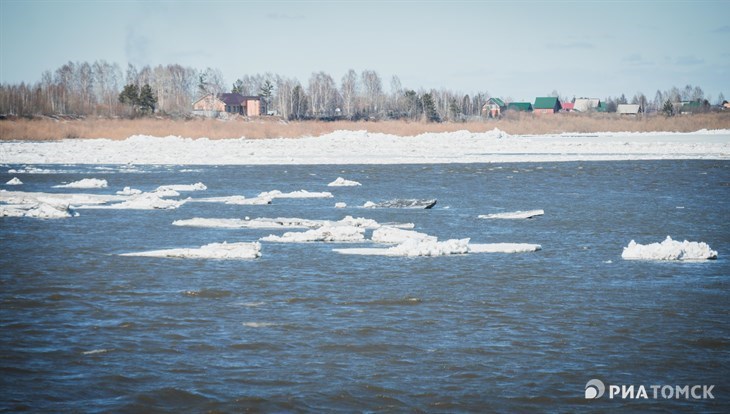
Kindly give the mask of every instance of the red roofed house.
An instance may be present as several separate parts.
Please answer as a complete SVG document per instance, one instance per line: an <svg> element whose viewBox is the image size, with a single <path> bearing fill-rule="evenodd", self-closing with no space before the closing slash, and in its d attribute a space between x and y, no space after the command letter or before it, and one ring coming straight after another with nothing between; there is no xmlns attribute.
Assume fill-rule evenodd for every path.
<svg viewBox="0 0 730 414"><path fill-rule="evenodd" d="M574 110L574 103L570 102L565 102L561 103L562 110L566 112L573 112Z"/></svg>
<svg viewBox="0 0 730 414"><path fill-rule="evenodd" d="M213 94L207 94L193 103L193 114L211 117L218 117L221 113L238 114L248 116L261 116L261 98L258 96L244 96L238 93L221 93L214 96Z"/></svg>

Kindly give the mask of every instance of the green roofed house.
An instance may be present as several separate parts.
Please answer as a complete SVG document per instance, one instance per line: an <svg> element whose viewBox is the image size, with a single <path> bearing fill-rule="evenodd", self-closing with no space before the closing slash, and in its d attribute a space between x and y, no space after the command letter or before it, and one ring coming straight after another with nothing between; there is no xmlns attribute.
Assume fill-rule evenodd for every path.
<svg viewBox="0 0 730 414"><path fill-rule="evenodd" d="M598 104L598 105L596 108L596 112L606 112L608 111L607 104L606 102L602 101L601 100Z"/></svg>
<svg viewBox="0 0 730 414"><path fill-rule="evenodd" d="M501 116L501 112L506 109L506 105L502 99L493 97L488 100L483 106L481 111L483 116L491 118L498 118Z"/></svg>
<svg viewBox="0 0 730 414"><path fill-rule="evenodd" d="M559 99L556 97L537 97L535 101L534 108L534 112L538 114L553 114L559 112L562 108Z"/></svg>
<svg viewBox="0 0 730 414"><path fill-rule="evenodd" d="M529 102L512 102L507 105L507 109L516 111L521 112L531 112L533 109L532 104Z"/></svg>

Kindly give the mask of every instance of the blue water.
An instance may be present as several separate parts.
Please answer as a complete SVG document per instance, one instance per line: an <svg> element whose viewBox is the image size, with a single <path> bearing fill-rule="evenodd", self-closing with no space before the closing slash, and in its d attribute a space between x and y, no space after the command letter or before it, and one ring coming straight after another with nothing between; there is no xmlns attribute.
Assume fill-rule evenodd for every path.
<svg viewBox="0 0 730 414"><path fill-rule="evenodd" d="M485 412L730 411L730 225L730 161L644 161L437 165L259 166L142 166L131 170L108 166L48 166L50 174L0 174L2 183L17 175L25 185L4 189L27 191L112 193L126 186L150 191L160 185L204 182L209 190L183 196L255 195L263 191L332 191L333 199L277 199L269 206L236 206L192 202L170 211L79 210L79 217L56 220L0 217L0 410L44 412ZM206 229L171 226L173 220L191 218L296 217L312 219L340 219L347 214L385 222L413 222L418 230L444 239L470 237L474 243L510 242L537 243L544 249L533 253L410 258L340 255L331 251L339 244L263 244L261 259L228 261L125 257L119 253L202 245L214 242L254 241L275 231ZM584 399L585 384L594 377L610 385L714 385L714 400L659 400ZM719 260L696 263L623 261L620 253L632 238L643 244L662 241L668 235L680 240L703 241L719 252ZM433 210L363 209L355 206L394 198L436 198L439 202ZM479 220L479 214L544 208L545 215L529 220ZM53 185L89 177L108 179L109 188L96 190L51 189ZM339 176L363 183L361 187L330 188L325 185ZM339 200L351 207L334 209Z"/></svg>

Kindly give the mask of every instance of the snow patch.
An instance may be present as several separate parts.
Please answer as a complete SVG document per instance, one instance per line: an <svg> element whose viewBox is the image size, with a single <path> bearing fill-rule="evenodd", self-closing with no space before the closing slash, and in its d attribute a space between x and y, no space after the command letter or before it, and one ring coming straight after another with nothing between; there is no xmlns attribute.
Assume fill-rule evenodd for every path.
<svg viewBox="0 0 730 414"><path fill-rule="evenodd" d="M183 248L120 254L120 256L139 256L150 257L173 258L212 259L253 259L261 256L261 246L259 242L247 243L243 242L239 243L224 243L213 243L205 245L199 248Z"/></svg>
<svg viewBox="0 0 730 414"><path fill-rule="evenodd" d="M646 245L639 244L632 240L627 247L623 248L622 258L626 260L701 260L716 259L718 255L717 251L712 250L708 244L703 242L691 242L686 240L682 242L676 241L669 236L661 243L653 243Z"/></svg>

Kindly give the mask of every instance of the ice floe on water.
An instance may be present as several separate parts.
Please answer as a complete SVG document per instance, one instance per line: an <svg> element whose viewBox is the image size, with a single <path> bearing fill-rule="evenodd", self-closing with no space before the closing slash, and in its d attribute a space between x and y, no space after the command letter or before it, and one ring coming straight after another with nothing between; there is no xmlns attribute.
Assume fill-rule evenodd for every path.
<svg viewBox="0 0 730 414"><path fill-rule="evenodd" d="M21 180L16 177L12 178L12 179L5 183L7 185L22 185L23 183Z"/></svg>
<svg viewBox="0 0 730 414"><path fill-rule="evenodd" d="M270 242L295 243L308 242L361 242L365 240L364 233L365 229L361 227L342 225L324 225L324 226L302 232L287 232L280 236L274 235L270 235L262 238L259 240Z"/></svg>
<svg viewBox="0 0 730 414"><path fill-rule="evenodd" d="M430 209L437 203L437 199L395 199L376 203L368 200L362 207L365 208L393 208L416 209Z"/></svg>
<svg viewBox="0 0 730 414"><path fill-rule="evenodd" d="M529 219L538 216L544 215L544 210L539 210L517 211L512 212L498 213L483 215L479 215L478 218L483 219Z"/></svg>
<svg viewBox="0 0 730 414"><path fill-rule="evenodd" d="M162 198L158 194L154 193L143 193L131 196L124 201L119 203L100 205L85 205L79 206L76 208L85 209L118 209L141 210L168 209L174 209L179 207L184 204L187 200L178 200Z"/></svg>
<svg viewBox="0 0 730 414"><path fill-rule="evenodd" d="M104 179L86 178L78 181L73 182L65 184L53 186L53 188L62 188L85 189L104 188L108 187L108 182Z"/></svg>
<svg viewBox="0 0 730 414"><path fill-rule="evenodd" d="M120 254L120 256L140 256L149 257L172 258L211 259L253 259L261 256L261 246L259 242L250 242L230 243L225 242L221 243L213 243L205 245L199 248L181 248L128 253Z"/></svg>
<svg viewBox="0 0 730 414"><path fill-rule="evenodd" d="M201 182L193 184L171 185L166 185L160 186L154 191L159 192L172 191L181 192L202 191L207 190L207 186L206 186Z"/></svg>
<svg viewBox="0 0 730 414"><path fill-rule="evenodd" d="M355 186L361 186L361 183L358 182L345 179L342 177L338 177L337 179L327 185L330 187L336 187Z"/></svg>
<svg viewBox="0 0 730 414"><path fill-rule="evenodd" d="M414 231L391 227L381 227L374 230L371 237L372 241L378 243L402 243L410 240L429 241L434 241L438 240L435 236L431 236L427 234Z"/></svg>
<svg viewBox="0 0 730 414"><path fill-rule="evenodd" d="M318 220L298 218L256 218L252 219L248 218L243 219L233 218L197 218L177 220L171 224L178 226L216 228L242 228L265 229L314 229L325 226L347 226L356 227L364 229L376 229L383 226L375 220L364 218L355 218L351 216L347 216L342 219L337 221L325 220ZM414 223L387 223L388 227L410 228L414 227Z"/></svg>
<svg viewBox="0 0 730 414"><path fill-rule="evenodd" d="M78 213L73 212L70 208L68 204L63 205L58 203L52 204L41 202L35 202L37 203L19 204L0 204L0 217L25 217L45 219L53 219L66 218L78 216Z"/></svg>
<svg viewBox="0 0 730 414"><path fill-rule="evenodd" d="M192 198L187 201L190 202L198 202L217 203L221 203L229 205L267 205L272 203L272 199L268 197L259 197L247 198L244 196L236 195L231 196L212 197L204 198Z"/></svg>
<svg viewBox="0 0 730 414"><path fill-rule="evenodd" d="M138 189L134 189L130 187L127 186L123 188L125 189L116 192L117 195L122 195L126 196L137 195L142 193L142 191Z"/></svg>
<svg viewBox="0 0 730 414"><path fill-rule="evenodd" d="M335 204L335 208L346 208L347 206L347 204L343 202L338 202L336 203Z"/></svg>
<svg viewBox="0 0 730 414"><path fill-rule="evenodd" d="M332 249L337 253L353 255L367 255L390 256L415 257L420 256L441 256L459 254L465 254L469 251L468 247L469 239L451 239L441 242L434 239L409 239L395 246L388 248L352 248Z"/></svg>
<svg viewBox="0 0 730 414"><path fill-rule="evenodd" d="M259 198L268 198L272 199L279 198L331 198L333 197L332 193L328 192L311 192L306 190L302 190L285 193L278 190L271 190L273 191L263 192L258 195Z"/></svg>
<svg viewBox="0 0 730 414"><path fill-rule="evenodd" d="M623 248L622 258L628 260L701 260L716 259L718 255L717 251L712 250L708 244L703 242L691 242L686 240L682 242L676 241L669 236L665 240L660 243L653 243L645 245L639 244L632 240L627 247Z"/></svg>
<svg viewBox="0 0 730 414"><path fill-rule="evenodd" d="M477 244L473 244L469 243L469 253L517 253L534 252L542 249L541 244L517 243L499 243Z"/></svg>

